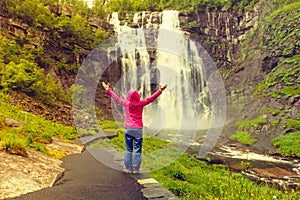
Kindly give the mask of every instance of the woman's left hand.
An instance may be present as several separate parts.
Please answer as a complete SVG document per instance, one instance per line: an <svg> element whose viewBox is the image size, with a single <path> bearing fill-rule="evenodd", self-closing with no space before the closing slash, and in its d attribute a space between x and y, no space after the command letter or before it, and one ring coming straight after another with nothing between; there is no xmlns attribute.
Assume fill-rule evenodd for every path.
<svg viewBox="0 0 300 200"><path fill-rule="evenodd" d="M109 88L109 83L107 84L104 82L102 82L102 85L105 90L108 90Z"/></svg>

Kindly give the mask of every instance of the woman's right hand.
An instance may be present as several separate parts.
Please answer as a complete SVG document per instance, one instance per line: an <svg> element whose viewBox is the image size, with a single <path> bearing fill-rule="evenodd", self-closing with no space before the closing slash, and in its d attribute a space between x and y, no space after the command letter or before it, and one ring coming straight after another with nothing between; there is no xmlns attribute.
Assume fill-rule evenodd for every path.
<svg viewBox="0 0 300 200"><path fill-rule="evenodd" d="M163 86L161 86L160 91L164 91L166 89L167 85L167 84Z"/></svg>

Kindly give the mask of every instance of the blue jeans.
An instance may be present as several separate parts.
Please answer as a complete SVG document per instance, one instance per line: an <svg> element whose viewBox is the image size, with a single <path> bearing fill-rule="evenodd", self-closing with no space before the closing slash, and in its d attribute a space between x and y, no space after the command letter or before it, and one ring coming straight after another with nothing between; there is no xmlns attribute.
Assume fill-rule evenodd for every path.
<svg viewBox="0 0 300 200"><path fill-rule="evenodd" d="M124 159L124 163L126 168L130 170L138 170L140 169L142 154L142 139L143 141L142 134L142 128L127 128L125 131L125 146L126 144Z"/></svg>

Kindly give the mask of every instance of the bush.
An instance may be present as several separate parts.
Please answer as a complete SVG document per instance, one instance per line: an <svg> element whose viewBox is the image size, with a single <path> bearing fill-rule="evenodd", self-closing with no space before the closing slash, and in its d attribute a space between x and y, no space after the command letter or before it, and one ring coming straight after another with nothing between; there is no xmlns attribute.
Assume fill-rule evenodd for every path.
<svg viewBox="0 0 300 200"><path fill-rule="evenodd" d="M33 90L34 94L36 99L38 99L44 102L50 102L58 100L63 100L67 101L67 94L66 96L62 85L60 82L56 82L56 84L50 74L47 74L45 78L45 79L37 81L35 85L34 83Z"/></svg>
<svg viewBox="0 0 300 200"><path fill-rule="evenodd" d="M266 124L267 122L267 120L261 116L260 116L256 118L255 119L246 121L236 122L235 125L238 129L243 130L247 128L253 127L256 128L260 125Z"/></svg>
<svg viewBox="0 0 300 200"><path fill-rule="evenodd" d="M1 140L0 147L1 147L7 152L14 155L28 156L27 152L26 151L26 140L23 139L18 136L19 135L18 130L14 129L15 130L6 130L5 133L1 131L0 134L0 142Z"/></svg>
<svg viewBox="0 0 300 200"><path fill-rule="evenodd" d="M106 121L100 122L101 129L105 130L106 129L114 129L121 128L119 127L123 124L120 122L119 122L104 120Z"/></svg>
<svg viewBox="0 0 300 200"><path fill-rule="evenodd" d="M21 59L19 64L14 63L16 62L11 62L4 67L0 68L0 73L2 77L2 81L1 84L3 88L9 91L14 91L18 90L26 93L30 93L34 91L34 86L37 82L42 80L43 78L43 72L40 68L39 70L36 64L32 62L27 60Z"/></svg>
<svg viewBox="0 0 300 200"><path fill-rule="evenodd" d="M300 130L300 120L288 119L284 122L284 125L283 126L287 128L294 128Z"/></svg>
<svg viewBox="0 0 300 200"><path fill-rule="evenodd" d="M242 131L230 136L231 141L232 140L236 140L241 143L243 144L247 144L249 145L253 144L258 140L251 139L251 135L246 131Z"/></svg>
<svg viewBox="0 0 300 200"><path fill-rule="evenodd" d="M279 148L278 151L281 155L286 156L291 156L295 155L299 157L300 157L300 132L292 132L294 133L290 133L274 138L272 141L273 145L278 148Z"/></svg>

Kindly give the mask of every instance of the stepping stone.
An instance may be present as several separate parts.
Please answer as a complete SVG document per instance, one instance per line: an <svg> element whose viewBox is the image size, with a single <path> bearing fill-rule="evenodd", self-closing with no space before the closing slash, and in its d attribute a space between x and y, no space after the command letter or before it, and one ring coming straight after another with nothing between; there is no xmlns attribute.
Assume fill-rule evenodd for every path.
<svg viewBox="0 0 300 200"><path fill-rule="evenodd" d="M96 135L89 135L83 136L79 138L79 142L78 140L75 142L83 144L85 146L86 146L91 143L97 140L100 140L108 138L109 139L113 138L118 136L118 133L114 132L110 132L102 131L102 132Z"/></svg>

